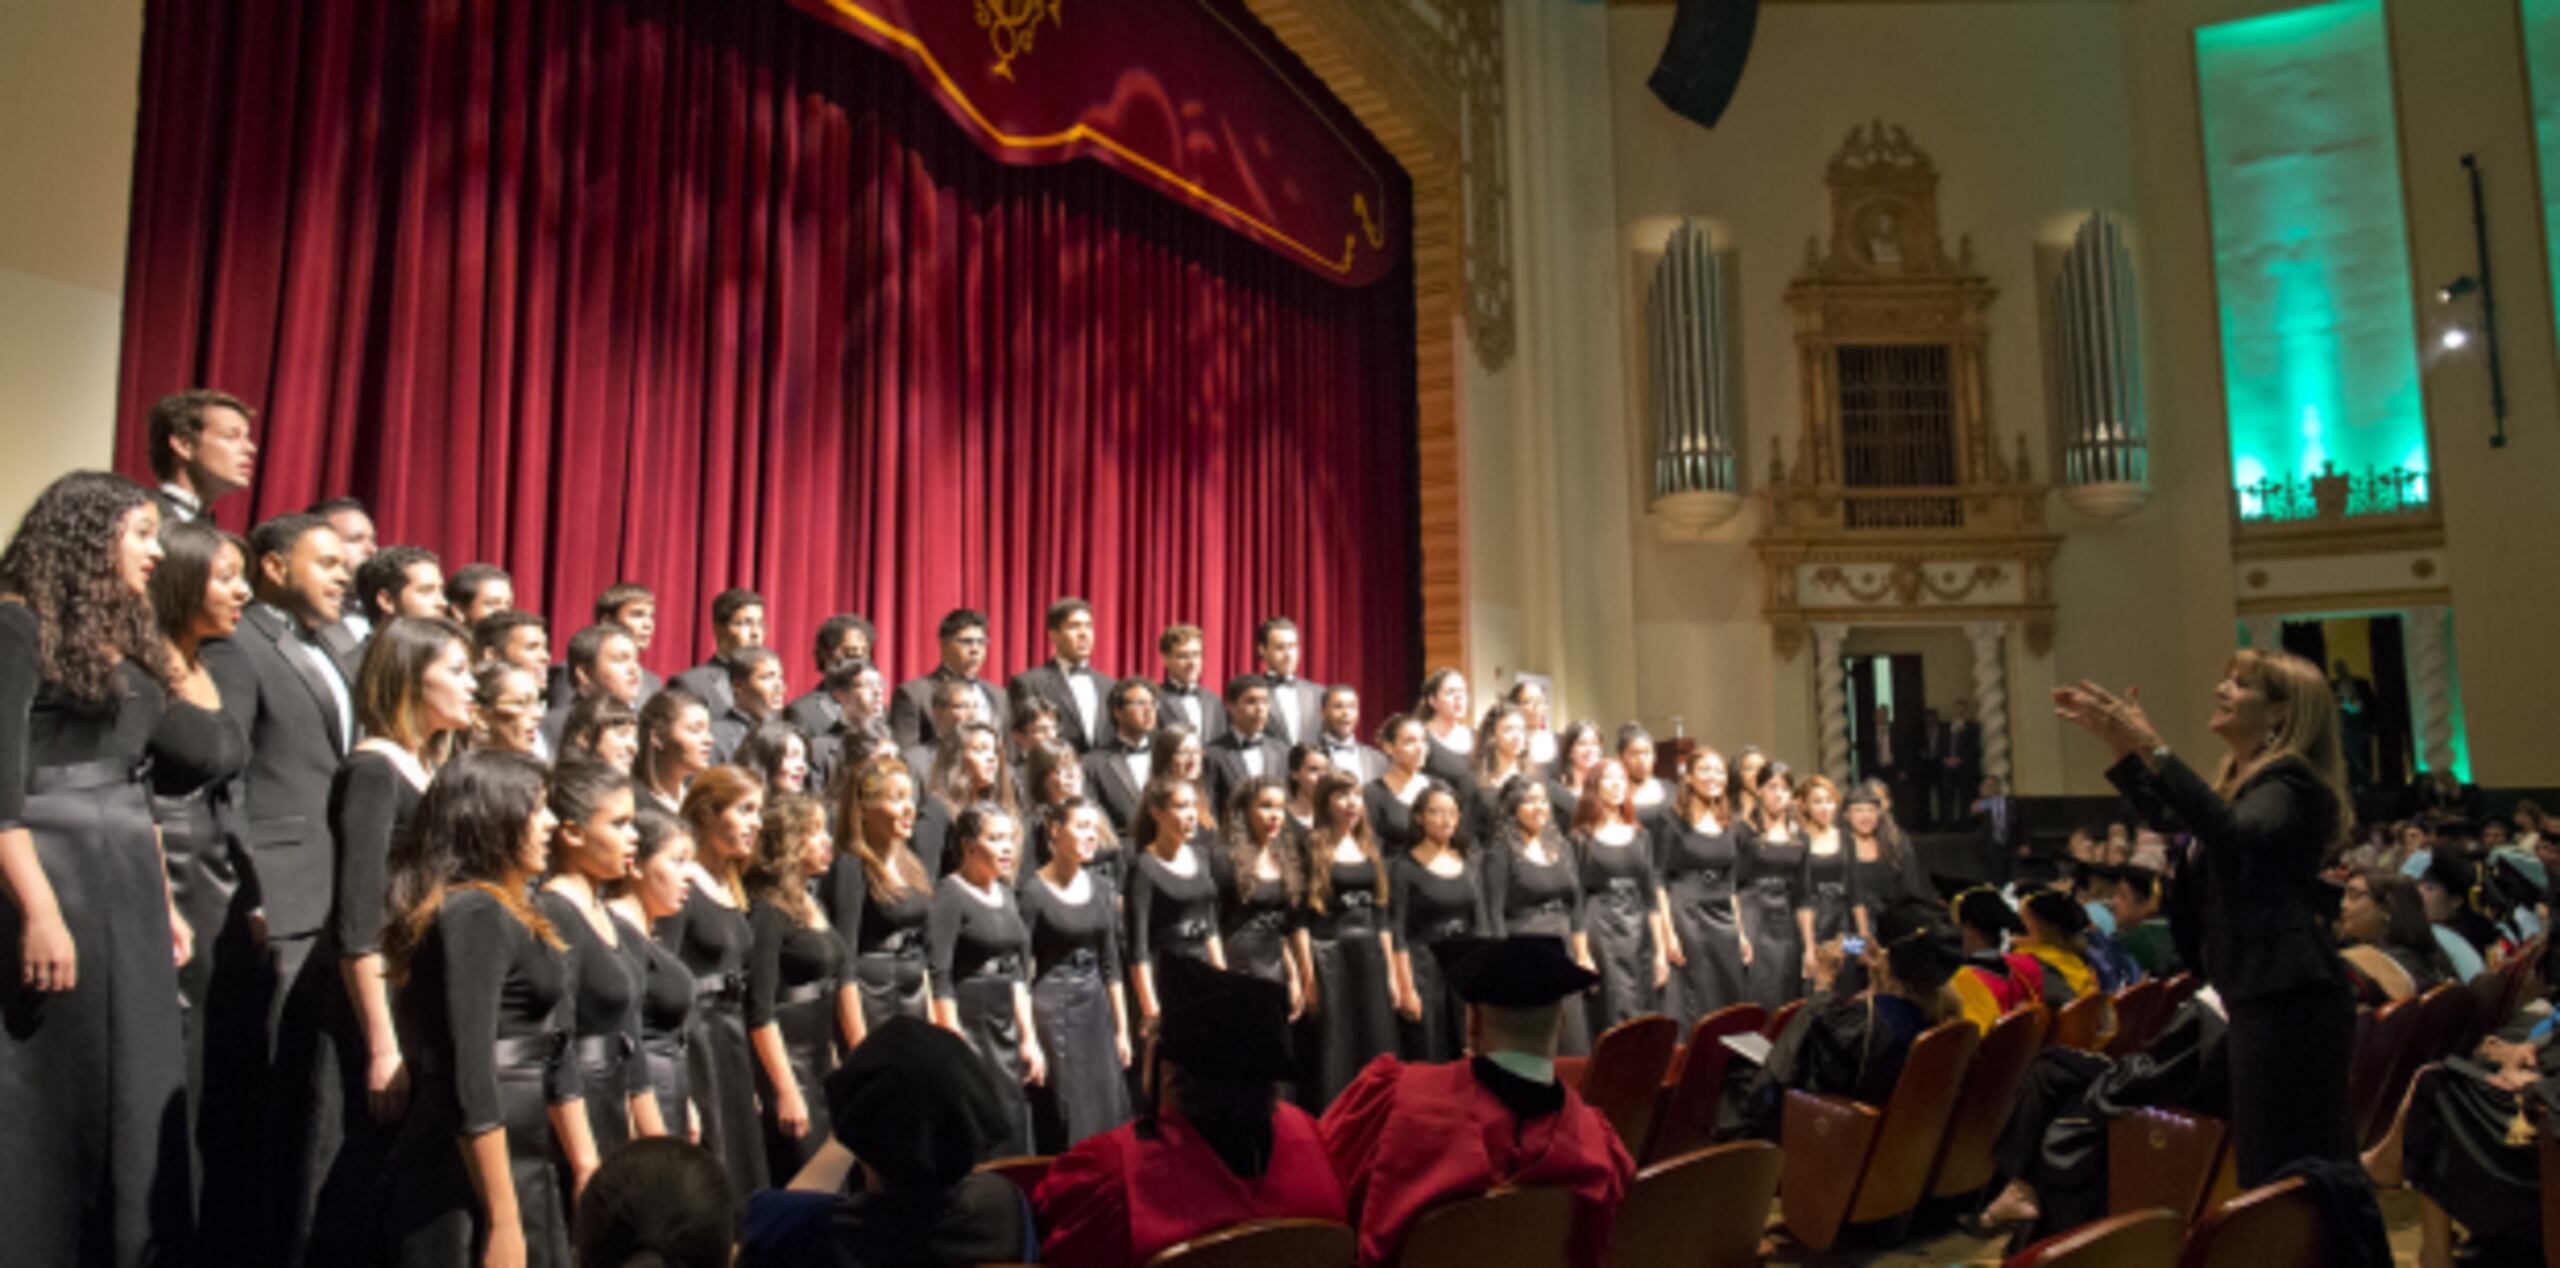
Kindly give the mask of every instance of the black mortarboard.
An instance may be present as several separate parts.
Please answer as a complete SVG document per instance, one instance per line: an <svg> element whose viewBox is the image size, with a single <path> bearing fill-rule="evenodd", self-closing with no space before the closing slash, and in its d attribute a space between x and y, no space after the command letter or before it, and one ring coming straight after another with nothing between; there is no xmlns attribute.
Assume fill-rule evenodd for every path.
<svg viewBox="0 0 2560 1268"><path fill-rule="evenodd" d="M2024 925L2014 908L1999 892L1986 886L1973 889L1959 895L1954 904L1954 915L1958 924L1989 934L2024 933Z"/></svg>
<svg viewBox="0 0 2560 1268"><path fill-rule="evenodd" d="M2042 890L2024 899L2023 907L2044 924L2066 937L2085 931L2093 923L2086 907L2069 894L2053 890Z"/></svg>
<svg viewBox="0 0 2560 1268"><path fill-rule="evenodd" d="M1520 935L1502 939L1460 939L1443 945L1443 959L1451 989L1468 1003L1493 1007L1525 1009L1546 1006L1586 989L1598 981L1598 976L1574 961L1561 937Z"/></svg>
<svg viewBox="0 0 2560 1268"><path fill-rule="evenodd" d="M1007 1130L1005 1114L978 1055L966 1042L944 1029L915 1018L894 1017L872 1028L842 1066L827 1076L824 1085L832 1134L895 1188L946 1187L965 1177L980 1161L985 1142L1001 1138Z"/></svg>
<svg viewBox="0 0 2560 1268"><path fill-rule="evenodd" d="M1162 956L1155 977L1162 1007L1155 1053L1188 1073L1279 1082L1298 1077L1288 1024L1288 999L1284 986L1252 975L1222 971L1186 956Z"/></svg>

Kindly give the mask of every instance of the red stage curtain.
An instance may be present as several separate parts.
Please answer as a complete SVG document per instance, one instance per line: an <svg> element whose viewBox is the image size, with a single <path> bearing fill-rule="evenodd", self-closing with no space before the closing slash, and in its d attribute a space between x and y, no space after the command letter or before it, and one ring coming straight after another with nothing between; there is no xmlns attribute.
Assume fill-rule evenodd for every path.
<svg viewBox="0 0 2560 1268"><path fill-rule="evenodd" d="M809 684L808 642L825 615L850 609L875 620L894 677L930 668L939 614L967 603L993 618L991 672L1009 673L1044 656L1042 609L1069 592L1097 605L1105 670L1154 673L1156 632L1184 620L1208 629L1211 678L1246 667L1252 622L1277 611L1300 622L1310 675L1362 687L1374 721L1412 692L1419 646L1411 263L1377 286L1341 288L1096 164L1009 168L976 149L895 61L781 4L620 0L153 1L148 5L120 393L119 467L144 472L143 421L154 397L185 385L222 386L262 408L258 482L218 516L232 528L343 491L369 502L383 537L510 568L521 604L553 617L556 644L615 579L644 581L661 599L655 669L681 669L707 648L708 599L726 584L760 588L796 690Z"/></svg>

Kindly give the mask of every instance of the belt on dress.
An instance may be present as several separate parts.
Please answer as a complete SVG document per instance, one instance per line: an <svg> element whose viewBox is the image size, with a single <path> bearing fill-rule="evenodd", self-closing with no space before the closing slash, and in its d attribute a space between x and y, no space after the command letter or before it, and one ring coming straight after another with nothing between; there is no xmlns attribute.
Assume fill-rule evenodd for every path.
<svg viewBox="0 0 2560 1268"><path fill-rule="evenodd" d="M151 764L148 755L131 759L108 759L30 768L26 776L26 792L31 795L94 790L126 785L138 785L147 777Z"/></svg>
<svg viewBox="0 0 2560 1268"><path fill-rule="evenodd" d="M532 1035L501 1037L493 1043L493 1055L500 1066L517 1066L555 1061L569 1051L573 1037L566 1030L548 1030Z"/></svg>
<svg viewBox="0 0 2560 1268"><path fill-rule="evenodd" d="M1343 908L1347 910L1373 910L1376 904L1376 894L1371 889L1357 889L1343 892L1339 895Z"/></svg>
<svg viewBox="0 0 2560 1268"><path fill-rule="evenodd" d="M1190 918L1174 922L1166 931L1170 936L1187 941L1203 941L1213 932L1210 922L1204 919Z"/></svg>
<svg viewBox="0 0 2560 1268"><path fill-rule="evenodd" d="M635 1050L635 1046L627 1035L618 1034L580 1035L575 1042L575 1050L578 1061L582 1068L610 1068L624 1062Z"/></svg>
<svg viewBox="0 0 2560 1268"><path fill-rule="evenodd" d="M895 958L918 958L924 954L923 938L920 931L913 929L901 929L891 933L872 946L859 953L865 955L874 955Z"/></svg>
<svg viewBox="0 0 2560 1268"><path fill-rule="evenodd" d="M1471 921L1453 919L1439 922L1429 926L1423 931L1422 940L1427 943L1438 942L1467 936L1471 929Z"/></svg>
<svg viewBox="0 0 2560 1268"><path fill-rule="evenodd" d="M1570 915L1570 907L1567 900L1559 898L1547 898L1527 905L1520 910L1522 915Z"/></svg>
<svg viewBox="0 0 2560 1268"><path fill-rule="evenodd" d="M1100 956L1090 948L1075 948L1051 959L1046 966L1046 972L1070 971L1090 973L1098 972L1100 965Z"/></svg>
<svg viewBox="0 0 2560 1268"><path fill-rule="evenodd" d="M743 1001L748 987L743 972L732 971L708 976L697 976L695 980L695 997L697 1001L725 1001L733 1003Z"/></svg>
<svg viewBox="0 0 2560 1268"><path fill-rule="evenodd" d="M1256 910L1238 924L1238 931L1277 932L1285 930L1290 918L1288 911Z"/></svg>
<svg viewBox="0 0 2560 1268"><path fill-rule="evenodd" d="M1022 959L1018 954L1007 953L987 958L959 979L963 981L997 981L1006 982L1021 981L1024 975Z"/></svg>
<svg viewBox="0 0 2560 1268"><path fill-rule="evenodd" d="M818 981L782 987L776 991L775 1002L776 1006L803 1004L823 999L833 988L835 983L829 981Z"/></svg>

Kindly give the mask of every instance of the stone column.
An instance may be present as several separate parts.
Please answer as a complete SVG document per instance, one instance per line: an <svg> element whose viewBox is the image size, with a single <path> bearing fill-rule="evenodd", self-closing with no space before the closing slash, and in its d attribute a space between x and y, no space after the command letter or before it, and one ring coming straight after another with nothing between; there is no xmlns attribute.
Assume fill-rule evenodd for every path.
<svg viewBox="0 0 2560 1268"><path fill-rule="evenodd" d="M1849 725L1845 671L1842 662L1842 650L1849 628L1839 624L1816 624L1812 626L1815 661L1821 772L1836 783L1845 786L1850 772Z"/></svg>
<svg viewBox="0 0 2560 1268"><path fill-rule="evenodd" d="M2428 771L2450 769L2453 764L2451 701L2451 678L2447 645L2449 610L2439 605L2410 609L2404 613L2411 678L2413 721L2418 733L2421 761Z"/></svg>
<svg viewBox="0 0 2560 1268"><path fill-rule="evenodd" d="M2003 622L1968 623L1965 630L1973 649L1973 679L1975 711L1982 728L1982 773L2010 785L2011 773L2006 662L2002 640L2006 630ZM1969 800L1975 790L1962 791L1962 798Z"/></svg>

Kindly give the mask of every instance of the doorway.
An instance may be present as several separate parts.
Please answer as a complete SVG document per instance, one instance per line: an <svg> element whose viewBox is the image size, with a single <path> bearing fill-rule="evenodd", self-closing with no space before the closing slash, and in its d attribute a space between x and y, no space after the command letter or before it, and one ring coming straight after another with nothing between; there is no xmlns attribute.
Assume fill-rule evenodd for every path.
<svg viewBox="0 0 2560 1268"><path fill-rule="evenodd" d="M1883 779L1891 791L1897 817L1905 824L1917 826L1927 819L1929 784L1921 767L1928 707L1923 655L1916 653L1845 654L1843 660L1849 691L1849 723L1854 769L1859 779Z"/></svg>

